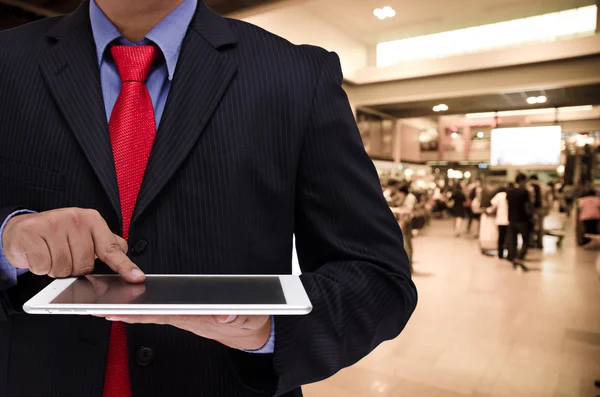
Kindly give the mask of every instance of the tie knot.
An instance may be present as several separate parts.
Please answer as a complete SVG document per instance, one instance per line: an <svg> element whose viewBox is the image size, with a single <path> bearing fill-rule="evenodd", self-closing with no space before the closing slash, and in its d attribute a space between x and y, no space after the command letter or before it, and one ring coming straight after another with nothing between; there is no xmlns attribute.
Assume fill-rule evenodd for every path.
<svg viewBox="0 0 600 397"><path fill-rule="evenodd" d="M143 83L146 81L151 67L156 57L156 50L154 46L148 45L134 46L117 45L111 46L110 50L118 70L122 82L131 81L135 81Z"/></svg>

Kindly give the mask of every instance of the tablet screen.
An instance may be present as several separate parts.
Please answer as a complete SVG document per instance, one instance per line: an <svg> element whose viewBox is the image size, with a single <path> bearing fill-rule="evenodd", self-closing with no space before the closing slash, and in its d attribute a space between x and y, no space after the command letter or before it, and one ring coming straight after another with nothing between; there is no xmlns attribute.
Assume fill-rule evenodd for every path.
<svg viewBox="0 0 600 397"><path fill-rule="evenodd" d="M286 304L285 298L280 281L278 277L221 277L217 276L203 277L148 277L143 284L128 284L119 277L95 275L79 278L71 284L52 301L52 304L203 304Z"/></svg>

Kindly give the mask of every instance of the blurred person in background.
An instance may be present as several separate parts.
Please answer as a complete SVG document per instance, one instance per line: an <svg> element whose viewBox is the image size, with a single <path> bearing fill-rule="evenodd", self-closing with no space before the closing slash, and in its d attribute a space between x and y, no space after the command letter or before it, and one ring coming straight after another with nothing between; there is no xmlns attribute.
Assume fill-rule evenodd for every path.
<svg viewBox="0 0 600 397"><path fill-rule="evenodd" d="M491 199L501 190L499 189L505 185L498 185L488 182L482 185L481 200L481 206L484 210L491 206Z"/></svg>
<svg viewBox="0 0 600 397"><path fill-rule="evenodd" d="M387 183L382 186L383 194L384 197L389 206L390 204L391 206L392 199L392 195L396 193L397 193L397 189L394 189L396 185L396 181L390 179Z"/></svg>
<svg viewBox="0 0 600 397"><path fill-rule="evenodd" d="M551 181L547 183L547 185L550 190L550 200L552 204L550 208L551 211L552 209L554 204L557 199L557 192L555 188L555 182Z"/></svg>
<svg viewBox="0 0 600 397"><path fill-rule="evenodd" d="M443 218L447 207L447 203L445 198L440 187L436 187L433 192L432 198L433 202L433 209L432 211L435 218Z"/></svg>
<svg viewBox="0 0 600 397"><path fill-rule="evenodd" d="M486 211L491 216L495 215L495 222L498 228L498 259L504 259L504 254L506 246L506 241L509 223L509 211L507 197L507 188L502 185L491 201L491 207Z"/></svg>
<svg viewBox="0 0 600 397"><path fill-rule="evenodd" d="M400 207L409 211L413 211L418 201L416 196L412 193L411 193L409 188L409 184L404 184L398 189L399 197L399 207Z"/></svg>
<svg viewBox="0 0 600 397"><path fill-rule="evenodd" d="M588 237L584 235L595 235L599 234L600 210L600 199L594 189L590 188L577 202L578 213L579 213L578 219L583 224L584 232L583 245L587 244L592 240Z"/></svg>
<svg viewBox="0 0 600 397"><path fill-rule="evenodd" d="M544 226L544 219L549 213L552 206L552 191L549 186L540 182L538 176L534 174L529 177L530 195L533 201L533 229L531 246L537 248L543 248L543 238L545 233Z"/></svg>
<svg viewBox="0 0 600 397"><path fill-rule="evenodd" d="M412 231L413 233L412 223L413 213L417 200L415 195L409 192L409 184L402 184L396 180L390 180L387 190L388 203L402 231L404 248L409 259L411 271L412 273L412 256L413 252L412 247Z"/></svg>
<svg viewBox="0 0 600 397"><path fill-rule="evenodd" d="M507 191L508 212L509 224L507 236L508 260L512 262L515 269L521 268L524 272L529 270L524 263L528 249L529 236L531 231L532 204L529 192L527 188L527 176L521 173L516 176L515 185L510 187ZM520 235L522 239L521 247L518 251L518 236Z"/></svg>
<svg viewBox="0 0 600 397"><path fill-rule="evenodd" d="M400 182L391 178L388 183L387 187L384 191L384 196L387 202L390 207L399 207L402 200L399 190Z"/></svg>
<svg viewBox="0 0 600 397"><path fill-rule="evenodd" d="M463 205L465 209L467 221L466 234L470 233L470 229L472 224L471 197L471 193L474 187L475 187L475 183L471 183L463 185L461 182L462 191L465 196L465 201Z"/></svg>
<svg viewBox="0 0 600 397"><path fill-rule="evenodd" d="M404 241L404 248L411 264L411 271L412 269L413 247L412 245L413 227L412 223L415 207L417 203L417 199L415 195L409 191L409 184L402 184L398 190L398 198L395 207L399 209L399 220L401 229L402 229Z"/></svg>
<svg viewBox="0 0 600 397"><path fill-rule="evenodd" d="M562 194L563 188L563 182L562 177L555 182L553 186L554 198L555 200L558 204L558 208L560 213L564 213L566 212L563 193Z"/></svg>
<svg viewBox="0 0 600 397"><path fill-rule="evenodd" d="M572 212L574 199L576 194L576 187L570 184L568 185L566 184L561 187L561 196L562 194L564 212L566 213L567 217L570 217Z"/></svg>
<svg viewBox="0 0 600 397"><path fill-rule="evenodd" d="M474 229L474 237L477 238L479 234L479 230L482 211L482 191L483 191L481 182L478 179L471 187L468 194L468 200L469 206L467 209L468 219L467 230L467 234L470 233L472 225L475 224Z"/></svg>
<svg viewBox="0 0 600 397"><path fill-rule="evenodd" d="M463 191L463 190L459 183L455 188L451 196L450 201L449 207L450 213L455 219L454 226L454 233L456 237L460 237L462 226L463 219L467 216L467 210L464 204L467 202L467 198Z"/></svg>

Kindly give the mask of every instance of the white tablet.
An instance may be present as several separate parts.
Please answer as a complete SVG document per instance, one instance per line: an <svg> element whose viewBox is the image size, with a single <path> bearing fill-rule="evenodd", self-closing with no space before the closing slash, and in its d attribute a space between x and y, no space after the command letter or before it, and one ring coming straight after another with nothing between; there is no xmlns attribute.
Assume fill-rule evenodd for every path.
<svg viewBox="0 0 600 397"><path fill-rule="evenodd" d="M117 275L89 275L84 277L55 280L26 303L23 308L27 314L97 314L106 315L110 314L197 315L235 314L260 315L297 315L308 314L312 309L311 303L298 276L290 275L273 276L253 275L147 275L144 284L128 284Z"/></svg>

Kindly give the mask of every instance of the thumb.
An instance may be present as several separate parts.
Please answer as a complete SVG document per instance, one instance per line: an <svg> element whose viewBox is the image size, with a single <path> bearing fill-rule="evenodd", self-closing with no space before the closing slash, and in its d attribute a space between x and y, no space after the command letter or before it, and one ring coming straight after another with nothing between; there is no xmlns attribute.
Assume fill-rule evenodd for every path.
<svg viewBox="0 0 600 397"><path fill-rule="evenodd" d="M127 246L126 241L115 235L106 228L95 228L93 231L93 238L96 254L100 260L107 264L110 268L120 275L126 281L132 283L142 283L145 279L145 274L126 256Z"/></svg>
<svg viewBox="0 0 600 397"><path fill-rule="evenodd" d="M237 319L237 315L216 315L214 317L217 323L222 324L227 324L231 323Z"/></svg>

